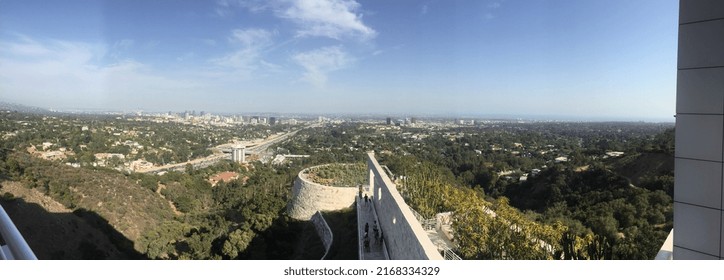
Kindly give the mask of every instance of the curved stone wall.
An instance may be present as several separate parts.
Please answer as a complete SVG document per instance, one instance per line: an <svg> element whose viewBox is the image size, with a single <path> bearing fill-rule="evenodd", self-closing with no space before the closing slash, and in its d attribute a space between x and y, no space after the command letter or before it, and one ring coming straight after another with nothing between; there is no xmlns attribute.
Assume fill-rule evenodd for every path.
<svg viewBox="0 0 724 280"><path fill-rule="evenodd" d="M320 166L316 166L302 170L295 179L292 191L292 198L288 206L287 211L290 217L302 220L310 220L312 216L318 211L331 211L343 209L351 206L354 202L359 189L352 187L339 187L327 186L315 183L307 179L305 173L311 168L316 168Z"/></svg>

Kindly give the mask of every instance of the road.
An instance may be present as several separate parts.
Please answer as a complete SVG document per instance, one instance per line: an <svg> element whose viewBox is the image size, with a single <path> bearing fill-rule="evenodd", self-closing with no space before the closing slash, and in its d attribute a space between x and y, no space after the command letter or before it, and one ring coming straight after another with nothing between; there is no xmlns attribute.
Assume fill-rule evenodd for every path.
<svg viewBox="0 0 724 280"><path fill-rule="evenodd" d="M187 164L191 164L195 168L203 168L211 165L223 159L229 159L232 146L241 145L246 146L246 155L258 155L260 159L264 157L264 154L269 147L280 142L289 139L302 129L298 129L284 134L271 136L265 139L261 139L239 143L230 143L219 145L213 148L214 154L207 157L192 160L180 163L170 164L161 166L157 166L137 171L140 173L157 173L163 171L181 171L185 170Z"/></svg>

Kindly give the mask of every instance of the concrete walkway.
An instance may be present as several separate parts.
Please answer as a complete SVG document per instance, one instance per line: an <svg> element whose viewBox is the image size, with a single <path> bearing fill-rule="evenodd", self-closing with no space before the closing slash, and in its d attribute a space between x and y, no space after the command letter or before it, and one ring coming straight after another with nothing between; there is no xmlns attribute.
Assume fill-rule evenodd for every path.
<svg viewBox="0 0 724 280"><path fill-rule="evenodd" d="M386 253L386 249L381 238L377 241L374 235L373 225L376 220L376 215L371 201L365 202L363 193L363 198L360 199L358 195L356 199L357 203L358 231L359 249L359 255L361 260L384 260L389 259ZM365 228L365 223L369 224L368 234L369 238L369 248L365 248L364 244ZM378 225L378 230L381 234L381 230Z"/></svg>

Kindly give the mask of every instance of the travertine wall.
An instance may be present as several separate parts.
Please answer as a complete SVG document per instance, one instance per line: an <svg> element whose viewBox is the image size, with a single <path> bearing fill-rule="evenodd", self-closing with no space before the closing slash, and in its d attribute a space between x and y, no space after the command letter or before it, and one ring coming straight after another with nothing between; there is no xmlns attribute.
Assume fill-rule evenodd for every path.
<svg viewBox="0 0 724 280"><path fill-rule="evenodd" d="M373 202L376 210L378 221L384 235L384 240L387 247L390 259L395 260L442 260L443 258L437 250L437 247L431 242L426 233L409 208L397 190L395 185L384 172L375 158L373 153L368 153L368 168L370 171L370 186L373 191Z"/></svg>
<svg viewBox="0 0 724 280"><path fill-rule="evenodd" d="M292 191L292 198L288 206L287 211L290 217L302 220L310 220L312 216L318 211L331 211L343 209L351 206L354 202L359 190L357 188L343 187L338 187L326 186L309 181L304 174L308 169L300 171L295 181Z"/></svg>

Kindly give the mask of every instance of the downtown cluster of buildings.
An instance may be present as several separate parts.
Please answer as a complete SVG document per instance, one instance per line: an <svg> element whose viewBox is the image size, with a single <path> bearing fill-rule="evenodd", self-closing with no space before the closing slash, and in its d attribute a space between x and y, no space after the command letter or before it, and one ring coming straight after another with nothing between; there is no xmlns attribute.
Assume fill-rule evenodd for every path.
<svg viewBox="0 0 724 280"><path fill-rule="evenodd" d="M282 119L274 116L253 116L231 115L218 115L202 111L198 113L194 111L186 111L182 113L171 112L163 113L145 113L139 112L134 115L141 120L148 120L148 118L157 123L167 123L172 122L184 124L199 125L221 126L246 125L279 125L281 124L296 125L300 122L293 118L286 118Z"/></svg>

